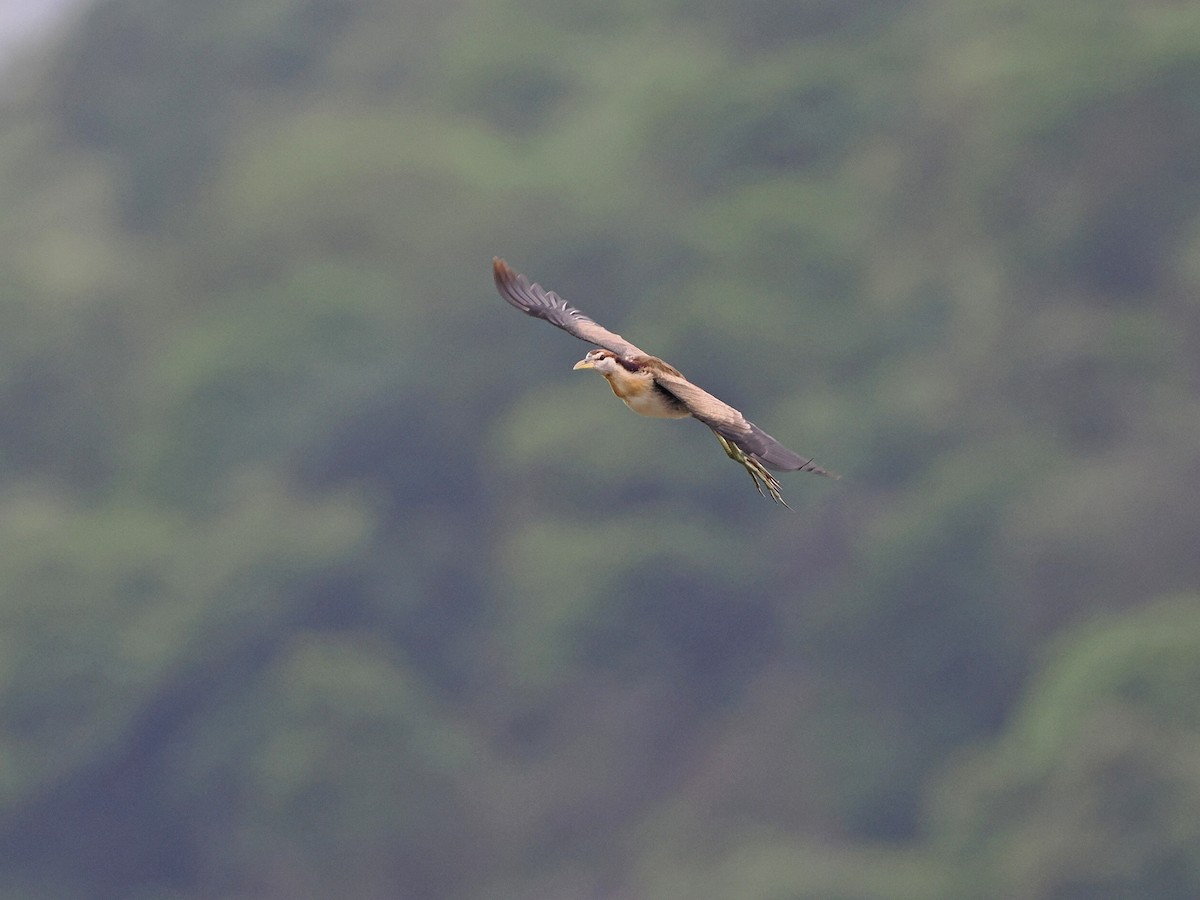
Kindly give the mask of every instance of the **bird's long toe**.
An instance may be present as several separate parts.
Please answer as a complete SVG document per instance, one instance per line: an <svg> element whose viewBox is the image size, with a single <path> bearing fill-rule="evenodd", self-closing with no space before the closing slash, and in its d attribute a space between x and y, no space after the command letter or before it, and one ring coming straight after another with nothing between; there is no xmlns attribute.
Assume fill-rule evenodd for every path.
<svg viewBox="0 0 1200 900"><path fill-rule="evenodd" d="M769 495L775 501L790 509L790 507L783 498L780 484L773 474L756 458L752 454L748 454L731 441L717 433L717 437L727 456L740 464L749 474L756 489L761 496Z"/></svg>

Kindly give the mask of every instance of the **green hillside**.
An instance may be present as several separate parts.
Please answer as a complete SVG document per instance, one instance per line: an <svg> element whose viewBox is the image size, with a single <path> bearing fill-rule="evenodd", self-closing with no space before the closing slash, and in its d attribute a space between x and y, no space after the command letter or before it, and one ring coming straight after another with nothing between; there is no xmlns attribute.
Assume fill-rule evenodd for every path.
<svg viewBox="0 0 1200 900"><path fill-rule="evenodd" d="M358 2L347 0L99 0L7 74L0 129L0 888L8 898L414 898L418 900L1053 900L1200 897L1200 103L1200 6L1163 0L741 0ZM489 264L497 255L736 406L780 440L845 477L780 476L792 513L761 498L699 423L643 420L622 407L595 375L570 372L586 345L513 311L493 291Z"/></svg>

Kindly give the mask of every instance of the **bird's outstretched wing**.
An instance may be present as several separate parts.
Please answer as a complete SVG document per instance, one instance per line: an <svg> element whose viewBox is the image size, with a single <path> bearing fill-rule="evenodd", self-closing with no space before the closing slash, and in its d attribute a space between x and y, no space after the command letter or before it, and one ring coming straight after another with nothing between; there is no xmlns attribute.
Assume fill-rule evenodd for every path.
<svg viewBox="0 0 1200 900"><path fill-rule="evenodd" d="M606 329L567 303L554 292L545 290L537 283L530 283L527 279L510 268L505 261L497 257L493 261L494 280L500 294L512 305L526 314L545 320L583 341L605 348L624 358L647 355L640 349L617 334Z"/></svg>
<svg viewBox="0 0 1200 900"><path fill-rule="evenodd" d="M680 400L694 417L702 422L716 433L759 461L768 468L778 471L804 471L835 478L839 477L815 464L812 459L803 457L789 449L743 416L741 412L693 384L677 372L655 369L655 380L660 387Z"/></svg>

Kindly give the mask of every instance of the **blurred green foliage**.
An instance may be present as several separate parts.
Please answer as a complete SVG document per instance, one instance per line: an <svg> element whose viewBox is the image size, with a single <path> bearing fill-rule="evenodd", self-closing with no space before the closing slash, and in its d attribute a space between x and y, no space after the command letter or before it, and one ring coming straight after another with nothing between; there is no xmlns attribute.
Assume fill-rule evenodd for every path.
<svg viewBox="0 0 1200 900"><path fill-rule="evenodd" d="M1200 772L1195 738L1200 719L1195 690L1200 674L1200 609L1195 595L1178 597L1080 630L1056 649L1055 660L1032 685L1009 733L997 744L951 772L939 786L938 823L943 840L953 857L963 861L964 884L980 897L1191 897L1200 874L1194 849L1200 841L1200 828L1194 815L1200 799Z"/></svg>
<svg viewBox="0 0 1200 900"><path fill-rule="evenodd" d="M426 2L101 0L88 9L8 91L0 116L0 724L0 892L15 897L810 898L814 900L1200 896L1200 646L1200 454L1200 10L1173 2L861 0ZM508 310L489 285L496 254L674 365L846 479L788 478L793 515L761 501L701 426L636 419L597 381L568 371L585 346Z"/></svg>

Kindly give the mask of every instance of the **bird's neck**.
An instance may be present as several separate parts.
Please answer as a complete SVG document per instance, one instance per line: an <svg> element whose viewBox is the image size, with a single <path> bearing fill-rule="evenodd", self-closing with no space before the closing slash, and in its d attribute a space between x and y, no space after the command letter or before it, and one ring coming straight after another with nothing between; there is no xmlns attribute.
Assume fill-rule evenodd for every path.
<svg viewBox="0 0 1200 900"><path fill-rule="evenodd" d="M690 414L687 409L664 392L658 389L651 374L645 371L629 372L623 369L618 369L611 373L607 372L602 373L616 396L620 398L629 408L640 415L655 418L683 418Z"/></svg>
<svg viewBox="0 0 1200 900"><path fill-rule="evenodd" d="M615 395L626 401L631 397L643 393L652 388L652 378L648 373L640 372L631 372L619 366L611 371L602 372L603 376L607 381Z"/></svg>

